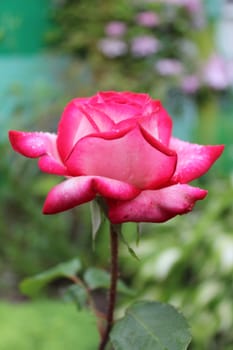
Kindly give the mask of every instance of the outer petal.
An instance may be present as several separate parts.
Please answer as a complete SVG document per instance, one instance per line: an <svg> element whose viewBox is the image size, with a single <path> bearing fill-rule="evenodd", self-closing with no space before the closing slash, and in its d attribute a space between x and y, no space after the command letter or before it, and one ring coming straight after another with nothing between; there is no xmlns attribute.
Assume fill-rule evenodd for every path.
<svg viewBox="0 0 233 350"><path fill-rule="evenodd" d="M224 145L217 145L213 146L207 145L207 146L189 143L172 137L169 147L177 152L178 158L177 167L172 179L172 183L186 183L191 181L201 176L208 171L215 161L219 158L222 153L224 149Z"/></svg>
<svg viewBox="0 0 233 350"><path fill-rule="evenodd" d="M44 155L39 159L39 163L38 164L41 171L52 174L56 175L60 175L67 176L69 175L66 168L62 163L63 162L59 162L55 159L49 155Z"/></svg>
<svg viewBox="0 0 233 350"><path fill-rule="evenodd" d="M146 139L137 126L119 138L116 131L106 139L105 135L94 135L84 138L77 143L71 155L66 163L69 173L74 176L79 175L91 175L107 177L129 183L141 189L156 188L160 187L169 181L175 171L176 161L176 153L170 150L155 140L153 144Z"/></svg>
<svg viewBox="0 0 233 350"><path fill-rule="evenodd" d="M139 194L139 190L129 184L125 183L119 181L101 177L82 176L74 178L71 178L61 183L53 188L49 193L46 199L43 210L44 214L52 214L64 211L72 208L76 206L94 199L97 194L107 198L126 200L131 199L135 197Z"/></svg>
<svg viewBox="0 0 233 350"><path fill-rule="evenodd" d="M45 154L50 153L54 153L54 149L56 148L56 135L48 133L38 132L23 132L13 130L9 132L9 138L12 146L15 151L27 157L33 158L37 158Z"/></svg>
<svg viewBox="0 0 233 350"><path fill-rule="evenodd" d="M180 215L191 211L196 201L203 199L207 195L207 191L202 189L184 185L178 184L158 190L153 191L149 190L141 192L137 197L129 201L114 201L110 200L108 203L109 209L109 217L112 223L121 223L130 221L135 222L164 222L179 214Z"/></svg>
<svg viewBox="0 0 233 350"><path fill-rule="evenodd" d="M57 137L55 134L39 132L31 132L9 131L9 138L13 148L16 151L27 157L34 158L40 158L39 162L39 166L42 171L54 174L61 175L67 175L66 167L62 163L58 153L56 143Z"/></svg>

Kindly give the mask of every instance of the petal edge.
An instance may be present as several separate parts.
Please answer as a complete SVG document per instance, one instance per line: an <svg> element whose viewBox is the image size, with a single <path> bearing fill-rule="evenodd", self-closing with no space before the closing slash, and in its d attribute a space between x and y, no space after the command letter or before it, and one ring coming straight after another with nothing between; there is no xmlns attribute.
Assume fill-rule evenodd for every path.
<svg viewBox="0 0 233 350"><path fill-rule="evenodd" d="M141 192L137 197L129 201L108 201L109 209L109 218L113 223L134 222L163 222L169 220L175 216L184 214L192 210L196 201L204 199L208 192L205 190L187 185L178 184L158 190L149 190Z"/></svg>

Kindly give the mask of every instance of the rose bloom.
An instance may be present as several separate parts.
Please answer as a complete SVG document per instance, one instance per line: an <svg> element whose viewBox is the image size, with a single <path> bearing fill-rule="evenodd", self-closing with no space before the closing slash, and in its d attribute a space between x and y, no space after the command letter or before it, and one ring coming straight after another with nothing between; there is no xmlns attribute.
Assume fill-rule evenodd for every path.
<svg viewBox="0 0 233 350"><path fill-rule="evenodd" d="M179 214L191 211L196 201L204 198L208 194L206 190L191 186L188 183L204 174L221 154L223 150L223 145L207 146L189 143L176 138L172 137L172 120L159 101L151 99L147 94L124 92L110 92L98 92L95 96L84 98L75 98L65 108L58 126L57 134L45 132L31 132L13 131L9 132L10 141L14 150L27 157L34 158L39 158L39 168L44 172L65 177L67 179L51 189L45 201L43 212L48 215L61 212L94 199L99 196L106 202L107 214L112 223L120 223L129 221L138 222L163 222Z"/></svg>

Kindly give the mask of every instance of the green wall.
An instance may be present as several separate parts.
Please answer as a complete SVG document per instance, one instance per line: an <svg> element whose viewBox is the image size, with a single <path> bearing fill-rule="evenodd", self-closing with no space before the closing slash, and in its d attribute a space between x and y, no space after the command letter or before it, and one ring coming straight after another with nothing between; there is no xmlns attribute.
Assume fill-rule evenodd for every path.
<svg viewBox="0 0 233 350"><path fill-rule="evenodd" d="M52 1L48 0L0 0L0 54L23 54L34 53L46 47L46 37L53 27L51 21L52 5Z"/></svg>

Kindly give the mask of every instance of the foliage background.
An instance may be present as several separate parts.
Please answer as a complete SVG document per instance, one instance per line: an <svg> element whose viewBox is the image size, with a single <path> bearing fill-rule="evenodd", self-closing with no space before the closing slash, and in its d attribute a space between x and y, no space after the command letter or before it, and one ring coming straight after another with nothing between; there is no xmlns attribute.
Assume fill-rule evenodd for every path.
<svg viewBox="0 0 233 350"><path fill-rule="evenodd" d="M123 243L120 250L121 277L129 287L136 292L135 297L169 302L178 307L189 320L194 336L190 349L231 350L233 345L232 333L233 321L233 273L232 197L233 191L232 168L232 132L233 128L232 95L232 84L228 70L233 57L223 50L218 40L218 29L224 19L224 3L219 1L203 1L197 11L191 11L185 6L156 1L73 1L43 1L42 7L37 0L31 0L31 13L28 0L24 0L24 6L17 6L17 1L7 0L0 3L0 68L2 79L0 94L1 105L0 110L0 199L1 203L0 220L0 295L3 301L13 302L27 300L18 287L20 280L77 256L82 262L84 269L90 266L108 269L109 254L108 230L104 222L96 239L95 250L92 246L89 204L65 213L50 217L41 215L41 210L46 193L59 179L39 173L36 164L13 153L7 139L7 132L10 128L29 130L56 130L56 126L65 104L73 97L89 95L103 89L130 90L148 92L155 98L160 98L174 119L174 133L181 138L202 143L226 143L226 149L222 158L198 184L210 190L208 198L197 205L192 214L176 218L163 225L143 224L140 245L135 244L137 230L134 224L125 225L124 236L139 257L139 262L129 255ZM61 279L51 284L40 296L49 300L43 309L48 318L51 313L49 303L64 299L65 281ZM143 35L158 40L161 46L157 51L152 43L147 52L132 51L132 41ZM157 63L164 59L175 59L179 69L173 74L161 74L155 68ZM121 40L127 49L120 55L113 44L115 54L104 51L100 43L106 37L111 40ZM150 11L159 17L159 24L148 26L138 24L138 14ZM127 29L121 37L111 37L105 28L113 21L122 22ZM204 79L207 64L215 55L219 59L211 72L215 77L214 81ZM184 89L184 79L191 75L196 78L196 88L190 92ZM14 309L4 304L10 317L1 321L11 329L13 325ZM95 292L96 301L102 308L107 294L101 288ZM117 315L120 316L130 299L120 295ZM26 330L18 333L22 343L31 339ZM26 304L21 303L22 311L25 304L25 314L16 316L30 322ZM12 350L8 337L3 349ZM45 341L49 342L47 331L43 333ZM6 327L1 329L1 335L8 332ZM42 322L35 314L34 319ZM65 309L60 312L65 317Z"/></svg>

